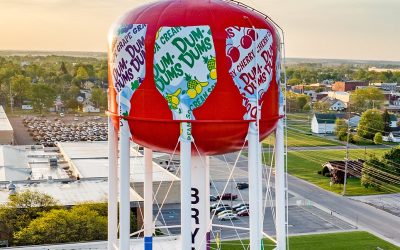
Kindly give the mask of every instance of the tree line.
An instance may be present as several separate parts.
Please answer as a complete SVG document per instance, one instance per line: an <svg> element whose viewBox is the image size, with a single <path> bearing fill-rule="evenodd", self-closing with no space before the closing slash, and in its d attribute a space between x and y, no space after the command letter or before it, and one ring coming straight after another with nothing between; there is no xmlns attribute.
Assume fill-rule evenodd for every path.
<svg viewBox="0 0 400 250"><path fill-rule="evenodd" d="M0 240L7 240L9 245L27 245L50 244L99 240L107 240L107 203L85 203L76 205L70 208L62 206L52 197L46 194L27 190L29 191L19 192L13 195L10 195L7 203L0 206ZM136 217L131 211L131 232L137 231Z"/></svg>
<svg viewBox="0 0 400 250"><path fill-rule="evenodd" d="M58 95L66 108L77 109L80 105L76 99L85 82L88 81L95 83L92 93L92 101L97 107L106 108L107 104L107 96L104 87L107 87L108 68L106 59L81 58L58 56L10 56L6 57L0 57L0 105L10 107L12 101L14 107L20 107L27 99L33 105L34 109L40 112L54 106L54 101Z"/></svg>
<svg viewBox="0 0 400 250"><path fill-rule="evenodd" d="M314 83L321 82L325 80L337 81L352 80L354 79L363 81L372 82L400 82L400 72L396 71L396 72L389 71L385 72L368 71L368 67L371 65L362 65L344 64L336 66L328 66L318 63L300 63L302 64L289 65L286 70L287 80L287 85L295 85L307 83Z"/></svg>

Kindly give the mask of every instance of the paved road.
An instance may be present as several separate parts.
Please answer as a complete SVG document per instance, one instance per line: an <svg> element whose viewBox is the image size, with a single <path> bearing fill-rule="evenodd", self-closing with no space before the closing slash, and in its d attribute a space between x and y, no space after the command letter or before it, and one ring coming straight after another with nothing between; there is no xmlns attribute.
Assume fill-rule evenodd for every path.
<svg viewBox="0 0 400 250"><path fill-rule="evenodd" d="M289 188L292 192L312 201L317 204L325 208L330 210L341 218L351 222L358 227L379 235L387 239L400 246L400 218L389 213L376 208L358 201L352 200L347 197L344 197L327 191L300 179L289 175L288 178Z"/></svg>
<svg viewBox="0 0 400 250"><path fill-rule="evenodd" d="M340 218L350 222L360 228L385 238L395 244L400 245L400 218L389 213L378 209L369 205L332 193L307 182L295 177L288 175L289 191L305 198L313 202L324 209L331 211ZM247 170L247 163L245 157L242 155L236 166L243 170ZM231 153L225 155L229 163L230 162L234 162L238 153Z"/></svg>

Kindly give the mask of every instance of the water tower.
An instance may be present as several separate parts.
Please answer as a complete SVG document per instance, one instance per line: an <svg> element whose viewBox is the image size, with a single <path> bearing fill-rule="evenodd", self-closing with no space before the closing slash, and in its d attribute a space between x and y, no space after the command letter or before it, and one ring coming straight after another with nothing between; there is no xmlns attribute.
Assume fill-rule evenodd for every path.
<svg viewBox="0 0 400 250"><path fill-rule="evenodd" d="M154 227L152 207L152 150L171 153L176 151L180 153L181 203L181 249L209 249L210 230L209 193L209 156L237 151L246 145L248 149L250 232L250 250L260 249L262 234L262 184L261 141L275 130L276 136L276 216L278 249L286 249L285 214L283 120L284 109L280 83L282 43L277 27L269 18L253 9L233 1L207 0L188 0L174 1L169 0L151 3L129 11L114 24L109 36L109 158L110 164L109 189L109 249L129 249L129 188L130 168L129 164L130 140L145 147L144 158L146 168L144 190L144 249L152 249ZM119 229L120 235L119 248L117 242L117 207L118 173L119 177L120 203L119 213L120 223ZM120 172L117 171L118 130L120 151Z"/></svg>

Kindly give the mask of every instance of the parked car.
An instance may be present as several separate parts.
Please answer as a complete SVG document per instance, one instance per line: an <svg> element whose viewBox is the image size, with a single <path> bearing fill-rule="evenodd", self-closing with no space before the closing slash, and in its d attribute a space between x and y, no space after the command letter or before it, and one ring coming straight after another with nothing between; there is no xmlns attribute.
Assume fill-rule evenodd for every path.
<svg viewBox="0 0 400 250"><path fill-rule="evenodd" d="M234 200L238 198L238 196L236 195L234 195L230 193L226 193L221 196L217 196L217 199L226 200Z"/></svg>
<svg viewBox="0 0 400 250"><path fill-rule="evenodd" d="M217 215L221 212L226 210L230 210L230 207L217 207L217 208L212 210L211 212L216 214Z"/></svg>
<svg viewBox="0 0 400 250"><path fill-rule="evenodd" d="M226 204L221 203L217 204L219 203L214 203L210 205L210 210L214 209L218 207L229 207L230 210L230 206Z"/></svg>
<svg viewBox="0 0 400 250"><path fill-rule="evenodd" d="M225 210L218 213L218 218L219 218L225 215L226 214L233 214L233 211L228 209L229 210Z"/></svg>
<svg viewBox="0 0 400 250"><path fill-rule="evenodd" d="M244 182L239 182L241 183L237 183L237 189L242 190L240 189L245 189L249 187L249 184Z"/></svg>
<svg viewBox="0 0 400 250"><path fill-rule="evenodd" d="M249 208L249 206L243 206L236 209L236 211L237 213L241 211L248 210Z"/></svg>
<svg viewBox="0 0 400 250"><path fill-rule="evenodd" d="M221 218L217 218L221 221L230 220L234 220L238 219L238 216L236 214L232 214L228 213L229 214L224 214L226 215L219 217Z"/></svg>
<svg viewBox="0 0 400 250"><path fill-rule="evenodd" d="M240 217L245 216L249 216L249 212L246 208L246 210L243 210L237 213L237 216L242 216Z"/></svg>
<svg viewBox="0 0 400 250"><path fill-rule="evenodd" d="M241 203L238 204L233 206L232 209L235 211L241 207L245 206L249 206L249 204Z"/></svg>
<svg viewBox="0 0 400 250"><path fill-rule="evenodd" d="M210 201L217 201L217 197L213 195L210 195Z"/></svg>

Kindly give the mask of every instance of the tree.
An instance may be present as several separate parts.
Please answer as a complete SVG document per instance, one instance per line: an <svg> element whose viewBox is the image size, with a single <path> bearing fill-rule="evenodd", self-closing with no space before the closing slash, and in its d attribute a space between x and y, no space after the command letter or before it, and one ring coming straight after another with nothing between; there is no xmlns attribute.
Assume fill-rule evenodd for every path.
<svg viewBox="0 0 400 250"><path fill-rule="evenodd" d="M76 76L75 78L80 82L89 78L89 75L86 69L84 68L86 67L81 66L77 69Z"/></svg>
<svg viewBox="0 0 400 250"><path fill-rule="evenodd" d="M361 182L365 187L373 187L379 189L385 188L386 185L391 184L396 184L389 187L392 192L400 192L400 188L397 186L400 175L400 147L395 147L389 151L384 154L380 159L375 156L370 157L364 164L363 166Z"/></svg>
<svg viewBox="0 0 400 250"><path fill-rule="evenodd" d="M60 69L59 70L62 75L68 74L68 71L64 62L65 61L62 61L60 67Z"/></svg>
<svg viewBox="0 0 400 250"><path fill-rule="evenodd" d="M328 112L330 107L330 104L327 102L323 102L320 101L316 102L313 106L313 110L316 112Z"/></svg>
<svg viewBox="0 0 400 250"><path fill-rule="evenodd" d="M298 96L297 96L296 100L297 102L297 106L301 109L299 110L303 110L304 106L308 103L309 96L305 95L300 95Z"/></svg>
<svg viewBox="0 0 400 250"><path fill-rule="evenodd" d="M350 106L352 110L358 112L362 112L368 109L376 108L380 107L384 100L384 96L381 90L373 87L369 87L365 88L357 89L350 95Z"/></svg>
<svg viewBox="0 0 400 250"><path fill-rule="evenodd" d="M40 244L48 244L85 241L100 240L105 240L107 237L107 217L101 215L96 211L87 206L75 206L71 210L59 209L55 209L45 213L40 217L31 221L27 227L14 234L15 243L19 245Z"/></svg>
<svg viewBox="0 0 400 250"><path fill-rule="evenodd" d="M45 84L35 84L37 85L33 85L32 90L31 96L32 98L33 108L41 113L42 113L43 109L46 109L52 107L54 103L56 97L56 93L53 88Z"/></svg>
<svg viewBox="0 0 400 250"><path fill-rule="evenodd" d="M385 108L384 114L383 112L382 117L384 125L384 131L386 135L390 133L391 131L390 122L391 124L390 117L390 116L387 110Z"/></svg>
<svg viewBox="0 0 400 250"><path fill-rule="evenodd" d="M361 137L365 138L366 139L373 139L374 135L378 132L382 132L384 127L382 116L379 110L375 109L369 109L363 113L360 119L358 126L357 134Z"/></svg>
<svg viewBox="0 0 400 250"><path fill-rule="evenodd" d="M104 107L107 103L107 95L101 88L95 87L94 89L93 87L91 94L92 94L90 100L94 103L96 107Z"/></svg>
<svg viewBox="0 0 400 250"><path fill-rule="evenodd" d="M376 133L375 134L373 140L375 144L382 144L383 140L382 135L382 133L378 132Z"/></svg>
<svg viewBox="0 0 400 250"><path fill-rule="evenodd" d="M23 100L28 97L28 96L30 92L31 84L31 79L22 75L16 75L12 77L11 77L10 81L11 85L11 89L10 91L12 95L12 96L16 98L16 105L21 105Z"/></svg>
<svg viewBox="0 0 400 250"><path fill-rule="evenodd" d="M343 141L347 140L348 125L347 124L344 119L336 119L335 124L335 132L334 132L336 136L337 136L339 140Z"/></svg>
<svg viewBox="0 0 400 250"><path fill-rule="evenodd" d="M28 190L24 192L18 193L9 196L8 201L5 205L0 206L0 235L12 243L13 241L13 234L18 231L25 227L33 220L40 216L42 212L51 210L52 208L57 207L57 203L51 196L37 192Z"/></svg>

